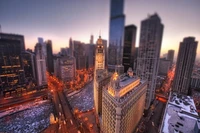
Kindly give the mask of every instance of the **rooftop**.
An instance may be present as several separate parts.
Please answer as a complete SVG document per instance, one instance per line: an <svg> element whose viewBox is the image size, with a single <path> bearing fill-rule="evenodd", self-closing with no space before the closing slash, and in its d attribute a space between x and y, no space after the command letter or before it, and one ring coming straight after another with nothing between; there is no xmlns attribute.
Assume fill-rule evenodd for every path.
<svg viewBox="0 0 200 133"><path fill-rule="evenodd" d="M192 97L175 93L174 91L173 93L171 93L167 104L166 106L165 113L163 117L163 119L161 127L160 132L165 133L173 132L185 133L193 133L195 132L195 128L197 128L197 130L199 130L198 126L199 121L199 117L193 100Z"/></svg>

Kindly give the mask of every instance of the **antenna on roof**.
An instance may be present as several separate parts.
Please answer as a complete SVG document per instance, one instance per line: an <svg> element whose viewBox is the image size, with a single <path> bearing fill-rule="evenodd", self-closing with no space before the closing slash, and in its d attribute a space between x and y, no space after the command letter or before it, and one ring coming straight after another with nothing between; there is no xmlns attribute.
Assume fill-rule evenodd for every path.
<svg viewBox="0 0 200 133"><path fill-rule="evenodd" d="M101 37L101 29L99 32L99 37Z"/></svg>

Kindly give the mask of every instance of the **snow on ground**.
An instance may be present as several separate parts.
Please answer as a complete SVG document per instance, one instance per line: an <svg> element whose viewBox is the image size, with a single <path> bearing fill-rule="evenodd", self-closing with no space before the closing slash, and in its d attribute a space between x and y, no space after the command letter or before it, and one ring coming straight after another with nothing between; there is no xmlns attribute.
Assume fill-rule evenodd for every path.
<svg viewBox="0 0 200 133"><path fill-rule="evenodd" d="M50 102L46 102L42 101L44 102L37 102L37 104L35 104L24 110L22 110L13 114L4 116L5 117L0 118L0 132L5 132L14 133L16 132L31 133L29 132L34 133L40 132L47 127L48 127L49 123L49 119L50 113L54 112L53 111L53 107L51 103Z"/></svg>
<svg viewBox="0 0 200 133"><path fill-rule="evenodd" d="M90 83L83 88L83 90L76 94L70 97L68 97L69 102L72 107L73 108L77 108L81 111L84 111L92 109L94 105L93 102L94 101L93 96L93 82Z"/></svg>

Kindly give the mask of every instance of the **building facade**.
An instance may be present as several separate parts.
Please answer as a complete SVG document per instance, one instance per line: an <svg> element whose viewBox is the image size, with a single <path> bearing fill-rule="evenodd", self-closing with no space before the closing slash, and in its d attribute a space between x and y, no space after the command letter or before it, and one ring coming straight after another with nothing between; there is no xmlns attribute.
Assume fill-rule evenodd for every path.
<svg viewBox="0 0 200 133"><path fill-rule="evenodd" d="M136 57L134 57L136 50L135 51L136 35L136 31L137 29L135 25L128 25L130 26L126 26L125 29L124 40L123 55L123 60L124 72L128 72L127 71L129 67L133 68L134 64L134 61Z"/></svg>
<svg viewBox="0 0 200 133"><path fill-rule="evenodd" d="M26 51L22 53L22 59L24 70L26 80L31 80L31 79L35 80L37 79L36 74L36 68L35 59L35 55L34 53L29 51Z"/></svg>
<svg viewBox="0 0 200 133"><path fill-rule="evenodd" d="M164 27L159 16L156 14L150 16L149 17L141 22L141 27L140 38L138 54L137 67L137 75L142 79L146 79L148 80L148 84L146 100L146 109L148 109L152 100L154 99L155 95L156 81L158 72L159 64L160 53L162 40L163 31L163 27Z"/></svg>
<svg viewBox="0 0 200 133"><path fill-rule="evenodd" d="M58 62L59 64L58 65L59 69L58 76L62 81L70 81L75 79L76 73L76 61L74 57L70 56L63 56L57 59L59 60Z"/></svg>
<svg viewBox="0 0 200 133"><path fill-rule="evenodd" d="M193 68L195 61L197 48L198 42L194 40L196 39L193 37L187 37L182 40L184 41L180 43L179 48L178 56L177 61L175 72L175 75L173 85L172 87L173 91L180 93L185 94L187 95L189 92L190 81L192 74Z"/></svg>
<svg viewBox="0 0 200 133"><path fill-rule="evenodd" d="M8 34L4 33L0 33L0 54L1 52L0 59L0 83L3 90L7 90L7 86L9 90L11 88L8 87L14 86L25 83L25 77L22 59L22 54L25 50L23 49L25 48L24 43L24 38L22 35Z"/></svg>
<svg viewBox="0 0 200 133"><path fill-rule="evenodd" d="M168 50L167 59L168 61L169 59L171 63L170 64L170 68L171 68L174 60L174 56L175 52L174 50Z"/></svg>
<svg viewBox="0 0 200 133"><path fill-rule="evenodd" d="M102 119L101 128L102 132L107 133L131 133L135 131L135 129L143 114L144 109L145 105L146 91L147 85L147 81L141 81L139 77L137 77L133 76L133 72L132 70L128 72L128 75L126 75L119 77L118 73L115 72L111 78L111 80L108 86L103 89L102 106Z"/></svg>
<svg viewBox="0 0 200 133"><path fill-rule="evenodd" d="M158 75L161 75L166 76L167 74L170 69L171 65L171 60L166 60L165 58L161 58L159 61L159 66Z"/></svg>
<svg viewBox="0 0 200 133"><path fill-rule="evenodd" d="M108 85L108 84L110 80L111 74L108 73L105 67L105 53L106 55L105 47L103 43L103 41L100 36L97 42L95 50L95 61L94 78L94 103L95 111L97 115L97 116L101 116L102 112L102 90L104 86Z"/></svg>
<svg viewBox="0 0 200 133"><path fill-rule="evenodd" d="M53 66L54 68L53 63L53 58L52 45L52 41L50 40L48 40L44 43L46 44L47 58L46 63L47 61L47 69L49 73L53 73L54 71L54 70Z"/></svg>
<svg viewBox="0 0 200 133"><path fill-rule="evenodd" d="M43 45L41 43L37 43L35 47L35 53L36 63L37 79L37 85L40 86L47 85L46 70L46 61L45 56L43 50Z"/></svg>
<svg viewBox="0 0 200 133"><path fill-rule="evenodd" d="M122 65L123 53L124 37L124 33L125 15L123 14L124 6L124 0L111 0L110 9L110 22L109 37L109 41L108 58L108 71L113 72L116 70L117 71L120 73L124 73L124 68Z"/></svg>

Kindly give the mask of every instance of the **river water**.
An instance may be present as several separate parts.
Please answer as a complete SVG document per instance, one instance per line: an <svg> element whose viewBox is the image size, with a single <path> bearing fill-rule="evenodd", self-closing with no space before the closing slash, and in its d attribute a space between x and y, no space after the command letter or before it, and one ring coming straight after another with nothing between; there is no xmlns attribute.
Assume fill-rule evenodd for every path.
<svg viewBox="0 0 200 133"><path fill-rule="evenodd" d="M48 102L43 102L30 107L28 109L14 113L15 114L8 115L1 118L0 119L0 132L15 133L36 133L40 132L49 126L50 122L49 119L50 113L54 112L53 111L53 107L52 103Z"/></svg>

